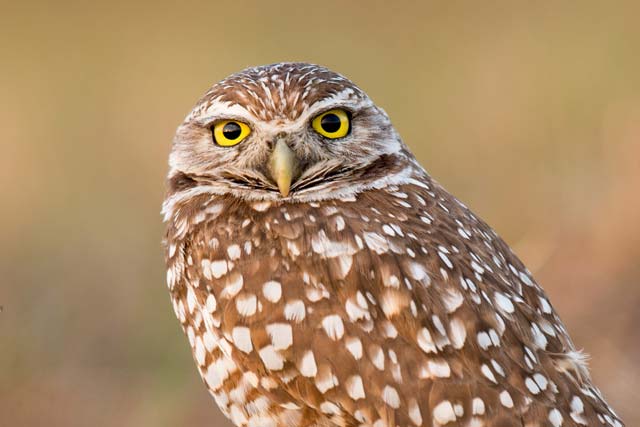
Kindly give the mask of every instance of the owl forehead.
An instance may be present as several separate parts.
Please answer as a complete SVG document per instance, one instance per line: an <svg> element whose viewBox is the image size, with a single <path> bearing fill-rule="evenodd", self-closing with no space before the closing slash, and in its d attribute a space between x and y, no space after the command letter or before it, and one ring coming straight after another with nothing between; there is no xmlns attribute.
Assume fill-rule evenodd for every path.
<svg viewBox="0 0 640 427"><path fill-rule="evenodd" d="M212 87L205 95L190 116L203 116L219 114L223 112L237 113L243 110L252 115L258 120L269 122L276 121L295 121L311 110L317 110L339 104L355 104L368 100L366 94L347 78L320 66L301 63L280 63L272 65L250 68L229 76Z"/></svg>

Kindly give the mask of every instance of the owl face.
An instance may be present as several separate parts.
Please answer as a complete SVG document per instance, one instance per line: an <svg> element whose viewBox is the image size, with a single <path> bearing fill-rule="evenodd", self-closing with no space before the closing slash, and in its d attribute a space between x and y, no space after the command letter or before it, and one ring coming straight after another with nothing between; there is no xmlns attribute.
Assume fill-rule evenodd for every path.
<svg viewBox="0 0 640 427"><path fill-rule="evenodd" d="M169 187L206 187L207 191L219 194L230 194L248 199L276 199L305 200L338 197L393 178L408 162L408 153L383 110L374 105L367 95L346 78L319 66L296 63L284 63L248 69L233 75L213 86L202 98L178 129L170 158Z"/></svg>

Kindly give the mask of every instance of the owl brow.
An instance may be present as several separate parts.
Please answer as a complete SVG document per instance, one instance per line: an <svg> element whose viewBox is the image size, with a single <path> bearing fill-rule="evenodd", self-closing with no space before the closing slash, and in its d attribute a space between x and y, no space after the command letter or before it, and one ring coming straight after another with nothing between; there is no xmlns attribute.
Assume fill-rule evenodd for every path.
<svg viewBox="0 0 640 427"><path fill-rule="evenodd" d="M361 109L354 108L352 103L340 103L324 106L321 108L314 109L310 109L308 116L311 117L315 117L329 111L337 109L347 111L350 115L355 115Z"/></svg>
<svg viewBox="0 0 640 427"><path fill-rule="evenodd" d="M254 121L259 120L251 112L238 103L233 103L216 100L213 100L206 108L202 108L198 113L193 115L192 120L198 123L203 124L212 123L212 120L232 119L246 121Z"/></svg>
<svg viewBox="0 0 640 427"><path fill-rule="evenodd" d="M242 122L248 124L252 129L252 123L257 119L248 117L240 114L226 114L221 113L217 114L209 115L195 119L194 122L203 127L208 127L212 125L217 122L224 120L234 120Z"/></svg>
<svg viewBox="0 0 640 427"><path fill-rule="evenodd" d="M309 106L308 110L305 114L301 115L301 119L304 117L314 117L327 111L334 109L344 109L355 115L359 111L365 109L373 103L369 100L363 99L355 101L347 99L340 100L333 97L320 100Z"/></svg>

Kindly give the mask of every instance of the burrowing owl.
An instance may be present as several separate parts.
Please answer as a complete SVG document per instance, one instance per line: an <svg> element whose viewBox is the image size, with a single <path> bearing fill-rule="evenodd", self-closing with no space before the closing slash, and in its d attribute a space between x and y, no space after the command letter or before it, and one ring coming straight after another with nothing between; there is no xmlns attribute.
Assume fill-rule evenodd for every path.
<svg viewBox="0 0 640 427"><path fill-rule="evenodd" d="M299 63L283 63L244 70L212 86L177 130L169 162L168 193L165 202L167 279L175 311L190 342L199 372L224 414L238 426L264 427L345 426L395 427L400 426L623 426L591 381L581 353L577 351L549 300L522 263L492 229L428 175L401 140L384 111L375 105L362 90L344 77L319 66Z"/></svg>

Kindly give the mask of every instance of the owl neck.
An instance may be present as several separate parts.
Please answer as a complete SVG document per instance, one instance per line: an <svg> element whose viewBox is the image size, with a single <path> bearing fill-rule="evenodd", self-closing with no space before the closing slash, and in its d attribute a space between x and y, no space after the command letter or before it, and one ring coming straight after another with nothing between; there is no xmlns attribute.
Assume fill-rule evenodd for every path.
<svg viewBox="0 0 640 427"><path fill-rule="evenodd" d="M382 174L372 176L365 180L356 180L338 185L329 184L312 187L299 192L292 193L289 197L285 198L274 192L249 192L245 190L231 189L211 183L196 183L190 177L179 175L174 177L173 185L168 192L163 204L162 211L165 222L169 221L181 211L192 210L194 201L199 203L207 199L235 199L245 201L258 201L274 202L284 204L307 203L319 202L329 200L354 200L360 193L409 183L420 184L431 179L422 168L408 165L391 174Z"/></svg>

